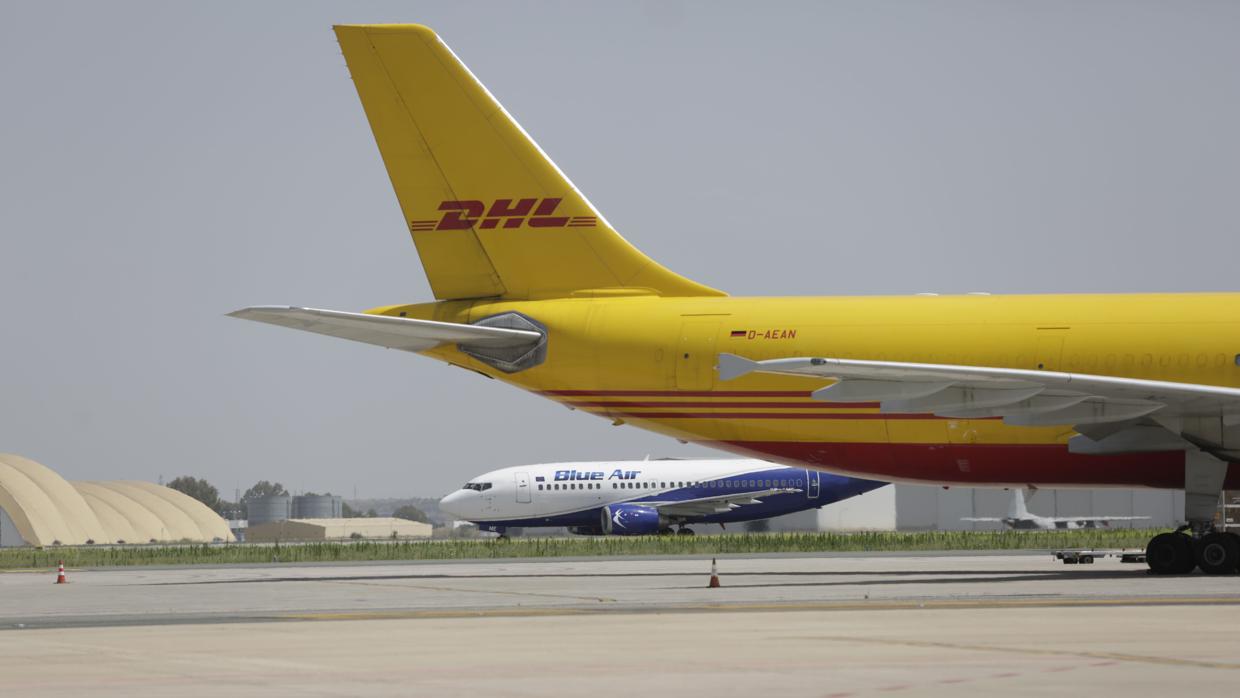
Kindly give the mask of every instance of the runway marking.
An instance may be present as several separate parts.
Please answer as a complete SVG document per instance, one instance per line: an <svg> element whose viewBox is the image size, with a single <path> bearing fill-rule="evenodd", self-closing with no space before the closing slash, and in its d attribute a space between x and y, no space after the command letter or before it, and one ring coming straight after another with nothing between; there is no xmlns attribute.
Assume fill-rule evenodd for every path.
<svg viewBox="0 0 1240 698"><path fill-rule="evenodd" d="M773 603L708 603L650 606L565 607L470 609L319 612L295 612L266 616L273 619L324 621L345 620L477 618L494 617L545 617L561 615L677 613L834 611L999 609L1008 608L1103 607L1164 605L1181 606L1216 605L1240 605L1240 596L1220 597L1143 597L1086 599L1006 599L863 601ZM1064 653L1076 657L1082 653Z"/></svg>
<svg viewBox="0 0 1240 698"><path fill-rule="evenodd" d="M1091 667L1111 666L1121 662L1127 662L1184 667L1232 670L1240 670L1240 663L1212 661L1090 650L1064 650L992 645L985 645L939 641L884 638L872 638L853 636L812 635L808 636L787 636L780 639L805 640L821 640L851 644L862 643L887 646L896 646L932 649L943 649L1025 655L1082 658L1090 658L1098 660L1087 665ZM1018 674L1007 672L984 678L1007 678Z"/></svg>
<svg viewBox="0 0 1240 698"><path fill-rule="evenodd" d="M414 584L385 584L366 581L329 580L324 583L343 585L354 585L368 587L380 587L400 589L417 589L457 593L478 593L502 595L540 597L562 599L572 599L604 603L615 602L616 599L605 597L535 592L511 591L480 589L467 589Z"/></svg>

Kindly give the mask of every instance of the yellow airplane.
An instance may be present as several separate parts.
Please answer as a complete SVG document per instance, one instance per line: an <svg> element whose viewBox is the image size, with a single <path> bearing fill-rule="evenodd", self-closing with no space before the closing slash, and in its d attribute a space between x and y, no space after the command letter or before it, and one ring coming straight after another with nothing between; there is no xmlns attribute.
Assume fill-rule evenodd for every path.
<svg viewBox="0 0 1240 698"><path fill-rule="evenodd" d="M1006 486L1135 486L1186 489L1186 527L1152 538L1146 553L1156 572L1234 572L1240 559L1240 537L1213 526L1214 513L1222 487L1240 487L1240 435L1240 293L1199 294L737 298L683 277L651 260L623 239L432 30L415 24L335 27L335 31L437 302L386 306L359 313L266 305L235 311L234 316L422 354L494 378L608 419L744 455L868 478L943 484Z"/></svg>

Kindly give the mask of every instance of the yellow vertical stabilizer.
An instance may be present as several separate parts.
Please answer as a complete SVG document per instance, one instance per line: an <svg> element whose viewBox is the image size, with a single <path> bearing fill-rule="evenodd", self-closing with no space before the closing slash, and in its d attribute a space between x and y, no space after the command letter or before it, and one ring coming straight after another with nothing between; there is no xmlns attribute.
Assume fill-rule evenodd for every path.
<svg viewBox="0 0 1240 698"><path fill-rule="evenodd" d="M606 221L431 29L418 25L348 25L334 28L435 297L442 300L493 297L516 299L552 298L584 293L652 293L665 296L716 296L724 294L668 271L625 241Z"/></svg>

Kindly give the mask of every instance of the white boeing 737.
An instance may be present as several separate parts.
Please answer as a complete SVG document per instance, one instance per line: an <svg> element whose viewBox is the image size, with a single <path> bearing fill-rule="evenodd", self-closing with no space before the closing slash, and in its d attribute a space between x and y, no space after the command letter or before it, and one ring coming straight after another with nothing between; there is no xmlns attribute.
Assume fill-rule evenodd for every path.
<svg viewBox="0 0 1240 698"><path fill-rule="evenodd" d="M453 516L478 524L481 529L503 534L510 527L566 526L573 533L584 535L638 535L670 533L675 525L681 534L692 534L689 524L710 523L726 524L763 519L819 507L869 491L887 484L749 459L664 460L564 463L518 466L492 471L475 478L441 500L440 508Z"/></svg>

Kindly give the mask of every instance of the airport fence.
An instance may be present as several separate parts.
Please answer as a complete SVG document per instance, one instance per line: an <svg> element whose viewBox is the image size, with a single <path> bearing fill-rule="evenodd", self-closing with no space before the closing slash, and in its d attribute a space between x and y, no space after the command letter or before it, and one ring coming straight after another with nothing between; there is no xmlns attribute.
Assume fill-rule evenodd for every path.
<svg viewBox="0 0 1240 698"><path fill-rule="evenodd" d="M1078 548L1142 548L1155 531L1136 529L1096 529L1088 530L974 532L938 531L916 532L825 532L747 533L692 536L674 535L631 537L516 538L511 539L362 541L267 544L196 544L124 546L68 546L0 549L0 569L27 569L54 568L61 559L69 567L93 567L159 565L428 560L613 556L714 555L768 553L955 551L1015 550L1044 551Z"/></svg>

